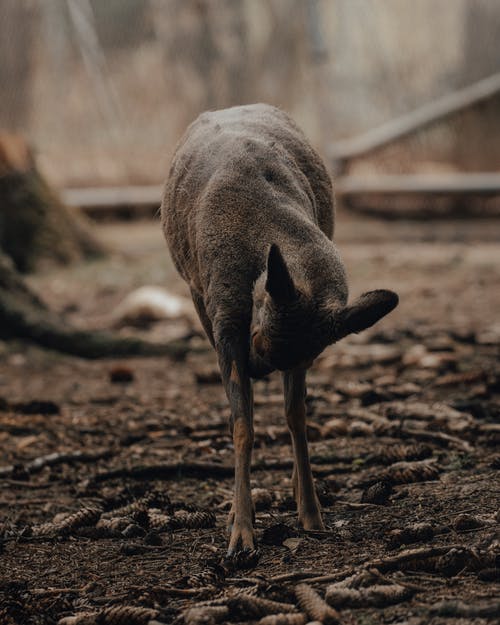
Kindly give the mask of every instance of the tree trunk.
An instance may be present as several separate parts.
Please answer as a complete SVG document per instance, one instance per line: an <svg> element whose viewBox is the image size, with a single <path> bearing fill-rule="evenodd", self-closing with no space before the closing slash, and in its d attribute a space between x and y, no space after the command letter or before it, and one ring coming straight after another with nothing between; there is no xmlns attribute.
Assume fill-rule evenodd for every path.
<svg viewBox="0 0 500 625"><path fill-rule="evenodd" d="M83 217L69 212L38 171L27 145L20 136L0 131L0 249L12 259L17 269L22 272L32 271L45 262L67 263L84 258L104 255L105 248L92 234Z"/></svg>
<svg viewBox="0 0 500 625"><path fill-rule="evenodd" d="M31 86L33 59L33 44L35 32L35 16L34 5L30 2L15 0L1 0L0 5L0 85L2 85L2 95L0 99L0 125L8 124L9 127L17 130L26 126L31 108Z"/></svg>
<svg viewBox="0 0 500 625"><path fill-rule="evenodd" d="M11 260L0 252L0 339L24 339L49 349L89 359L112 357L153 356L167 355L176 359L182 358L190 348L185 341L173 341L163 344L156 344L134 338L123 338L107 332L78 330L71 327L58 315L50 311L27 285L20 274L15 269Z"/></svg>

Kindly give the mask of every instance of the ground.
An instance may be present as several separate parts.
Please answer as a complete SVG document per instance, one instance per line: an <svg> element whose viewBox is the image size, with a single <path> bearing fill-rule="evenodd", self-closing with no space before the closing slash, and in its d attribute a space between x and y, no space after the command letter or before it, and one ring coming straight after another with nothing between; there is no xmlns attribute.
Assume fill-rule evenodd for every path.
<svg viewBox="0 0 500 625"><path fill-rule="evenodd" d="M291 447L285 426L279 374L255 384L256 437L252 486L259 488L256 521L258 553L234 562L225 560L225 522L231 494L232 444L227 430L228 408L208 344L195 335L192 346L208 348L180 362L149 358L126 361L82 361L17 343L0 345L0 549L0 623L55 623L64 616L123 605L157 608L159 621L168 623L199 601L220 598L223 604L240 591L294 604L296 581L308 581L323 597L328 585L361 571L376 569L376 584L400 583L405 593L399 601L382 598L377 608L363 599L360 607L339 606L342 623L479 624L498 617L500 381L499 353L500 264L497 221L386 222L340 213L336 239L349 273L352 297L364 290L387 287L400 293L400 307L372 330L327 349L310 371L308 404L310 447L326 524L325 532L305 532L297 527L291 496ZM100 236L117 251L109 260L49 271L30 280L46 301L76 324L87 327L109 327L113 308L131 289L146 284L163 285L175 293L188 294L170 262L157 221L97 225ZM120 516L119 507L137 501L124 530L111 533L94 527L100 512L82 513L86 520L62 525L65 514L96 507L108 517ZM155 341L189 333L190 322L163 322L136 332ZM462 600L473 612L448 617L441 600ZM259 620L233 601L224 620ZM160 508L168 517L162 530L155 530L152 509ZM484 618L473 610L487 604ZM403 559L407 549L421 550ZM45 532L41 526L58 516ZM189 524L210 526L188 529Z"/></svg>

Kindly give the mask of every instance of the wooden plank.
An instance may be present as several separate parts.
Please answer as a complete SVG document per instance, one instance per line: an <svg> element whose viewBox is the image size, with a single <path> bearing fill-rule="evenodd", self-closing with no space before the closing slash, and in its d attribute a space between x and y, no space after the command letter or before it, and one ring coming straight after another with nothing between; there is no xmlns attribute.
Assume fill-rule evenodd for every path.
<svg viewBox="0 0 500 625"><path fill-rule="evenodd" d="M423 195L470 195L483 196L500 195L500 173L488 172L478 173L436 174L386 175L358 176L344 176L337 179L335 185L335 190L338 195L347 196L366 194L374 194L391 195L400 194Z"/></svg>
<svg viewBox="0 0 500 625"><path fill-rule="evenodd" d="M335 191L339 198L349 199L364 196L391 196L402 195L414 197L445 196L474 196L479 197L500 196L500 172L482 172L478 173L440 174L384 175L360 176L343 176L335 180ZM62 199L68 206L81 209L94 218L152 216L160 205L163 189L161 185L150 186L70 189L62 191Z"/></svg>
<svg viewBox="0 0 500 625"><path fill-rule="evenodd" d="M328 149L328 156L339 166L343 161L364 155L384 146L440 120L500 93L500 72L462 89L446 95L411 112L396 118L378 127L352 138L334 142Z"/></svg>
<svg viewBox="0 0 500 625"><path fill-rule="evenodd" d="M163 190L163 185L153 185L151 186L139 186L80 188L82 189L66 189L61 192L62 199L66 205L84 210L90 212L110 209L127 208L147 208L154 209L160 206Z"/></svg>

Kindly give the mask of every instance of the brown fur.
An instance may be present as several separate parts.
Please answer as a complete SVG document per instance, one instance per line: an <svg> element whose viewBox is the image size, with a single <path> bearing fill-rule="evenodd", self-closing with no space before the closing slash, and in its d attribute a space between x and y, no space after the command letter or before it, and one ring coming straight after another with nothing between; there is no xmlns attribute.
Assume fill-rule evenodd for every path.
<svg viewBox="0 0 500 625"><path fill-rule="evenodd" d="M365 295L353 305L346 307L348 292L345 270L332 239L334 228L334 205L331 181L321 159L289 116L275 108L261 103L202 114L189 128L177 148L166 185L162 208L163 229L176 267L190 287L194 303L207 334L217 352L223 381L230 402L236 454L235 495L231 517L232 529L230 552L240 544L253 548L249 478L250 455L253 442L251 377L261 377L276 368L284 371L286 411L294 445L295 461L294 479L300 517L307 528L323 526L313 487L305 437L305 371L315 357L330 343L373 324L397 304L397 296L389 291L375 291Z"/></svg>

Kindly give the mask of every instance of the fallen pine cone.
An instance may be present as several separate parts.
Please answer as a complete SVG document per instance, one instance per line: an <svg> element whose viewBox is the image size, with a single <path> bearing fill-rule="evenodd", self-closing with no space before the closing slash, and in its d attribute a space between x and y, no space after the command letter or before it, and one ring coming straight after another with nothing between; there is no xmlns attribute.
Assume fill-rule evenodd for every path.
<svg viewBox="0 0 500 625"><path fill-rule="evenodd" d="M84 507L62 521L59 525L58 529L61 534L69 533L73 530L82 527L91 526L95 526L99 520L102 513L102 508L98 507Z"/></svg>
<svg viewBox="0 0 500 625"><path fill-rule="evenodd" d="M325 602L314 589L306 584L302 583L295 586L295 593L300 606L311 620L319 621L325 625L336 625L341 622L340 616L336 610Z"/></svg>
<svg viewBox="0 0 500 625"><path fill-rule="evenodd" d="M98 522L96 526L99 529L121 532L130 524L130 518L123 516L118 516L111 518L101 518Z"/></svg>
<svg viewBox="0 0 500 625"><path fill-rule="evenodd" d="M216 519L214 512L205 512L199 511L195 512L177 511L170 519L170 529L176 529L185 528L187 529L208 528L215 527Z"/></svg>
<svg viewBox="0 0 500 625"><path fill-rule="evenodd" d="M282 603L258 597L252 596L246 593L242 593L230 598L227 603L232 617L241 620L252 620L260 618L264 616L275 614L290 613L296 612L296 607L292 604Z"/></svg>
<svg viewBox="0 0 500 625"><path fill-rule="evenodd" d="M149 527L156 530L161 531L167 530L171 529L170 522L172 517L168 515L156 513L151 513L150 511L149 516Z"/></svg>
<svg viewBox="0 0 500 625"><path fill-rule="evenodd" d="M217 585L224 577L224 569L218 565L216 566L209 566L198 573L191 574L186 579L187 587L204 587Z"/></svg>
<svg viewBox="0 0 500 625"><path fill-rule="evenodd" d="M130 503L124 506L105 512L102 516L106 518L130 516L139 511L140 512L152 507L169 510L171 507L171 503L170 499L166 493L157 491L152 491Z"/></svg>
<svg viewBox="0 0 500 625"><path fill-rule="evenodd" d="M387 468L382 475L383 479L387 480L393 484L405 484L424 481L434 480L438 478L440 470L435 464L431 464L427 461L418 461L416 462L398 462Z"/></svg>
<svg viewBox="0 0 500 625"><path fill-rule="evenodd" d="M412 445L404 445L384 446L366 458L366 461L375 462L387 465L391 465L397 462L404 461L409 461L422 460L431 456L432 456L432 449L429 445L421 443L417 443Z"/></svg>
<svg viewBox="0 0 500 625"><path fill-rule="evenodd" d="M36 525L31 528L31 534L36 537L40 537L54 535L57 533L57 526L52 522L48 522Z"/></svg>
<svg viewBox="0 0 500 625"><path fill-rule="evenodd" d="M373 484L364 490L361 498L361 502L379 505L384 505L388 502L389 498L393 491L392 485L388 481L384 480Z"/></svg>
<svg viewBox="0 0 500 625"><path fill-rule="evenodd" d="M353 608L362 607L382 607L395 604L409 599L414 592L410 589L397 584L383 585L374 585L364 588L357 589L338 586L334 584L327 588L325 597L327 602L332 606L336 608L347 607Z"/></svg>
<svg viewBox="0 0 500 625"><path fill-rule="evenodd" d="M476 570L483 568L483 562L487 563L482 554L466 547L460 547L451 549L436 560L435 569L438 573L447 577L453 577L465 569L470 570Z"/></svg>
<svg viewBox="0 0 500 625"><path fill-rule="evenodd" d="M253 550L240 550L231 555L224 558L223 565L227 571L231 571L241 569L248 569L256 566L260 557L260 552L257 548Z"/></svg>
<svg viewBox="0 0 500 625"><path fill-rule="evenodd" d="M92 612L80 613L73 616L63 618L58 621L58 625L146 625L160 613L153 609L130 606L116 606L118 607L107 608L98 612Z"/></svg>
<svg viewBox="0 0 500 625"><path fill-rule="evenodd" d="M486 523L477 517L470 514L459 514L454 520L452 525L454 529L460 531L479 528L484 526Z"/></svg>
<svg viewBox="0 0 500 625"><path fill-rule="evenodd" d="M266 616L262 618L258 621L258 625L305 625L307 622L307 618L305 614L301 613L280 613Z"/></svg>
<svg viewBox="0 0 500 625"><path fill-rule="evenodd" d="M203 606L201 607L193 607L186 610L183 615L185 625L214 625L223 620L227 620L229 614L229 610L227 606Z"/></svg>
<svg viewBox="0 0 500 625"><path fill-rule="evenodd" d="M253 488L251 491L251 495L254 506L256 511L260 511L269 509L273 502L273 496L271 492L267 489L261 488Z"/></svg>
<svg viewBox="0 0 500 625"><path fill-rule="evenodd" d="M214 527L216 522L215 513L198 511L197 512L179 511L172 515L167 515L156 513L149 513L149 524L150 528L160 531L179 529L186 529L207 528Z"/></svg>
<svg viewBox="0 0 500 625"><path fill-rule="evenodd" d="M102 513L102 509L98 507L84 507L76 512L67 516L61 522L52 522L44 523L38 526L34 526L32 530L34 536L48 536L54 534L66 535L79 528L86 527L92 527L96 525Z"/></svg>
<svg viewBox="0 0 500 625"><path fill-rule="evenodd" d="M417 542L422 542L430 540L434 537L434 530L431 524L423 522L409 525L401 529L392 530L389 534L389 543L390 547L395 548L405 544L409 544Z"/></svg>

